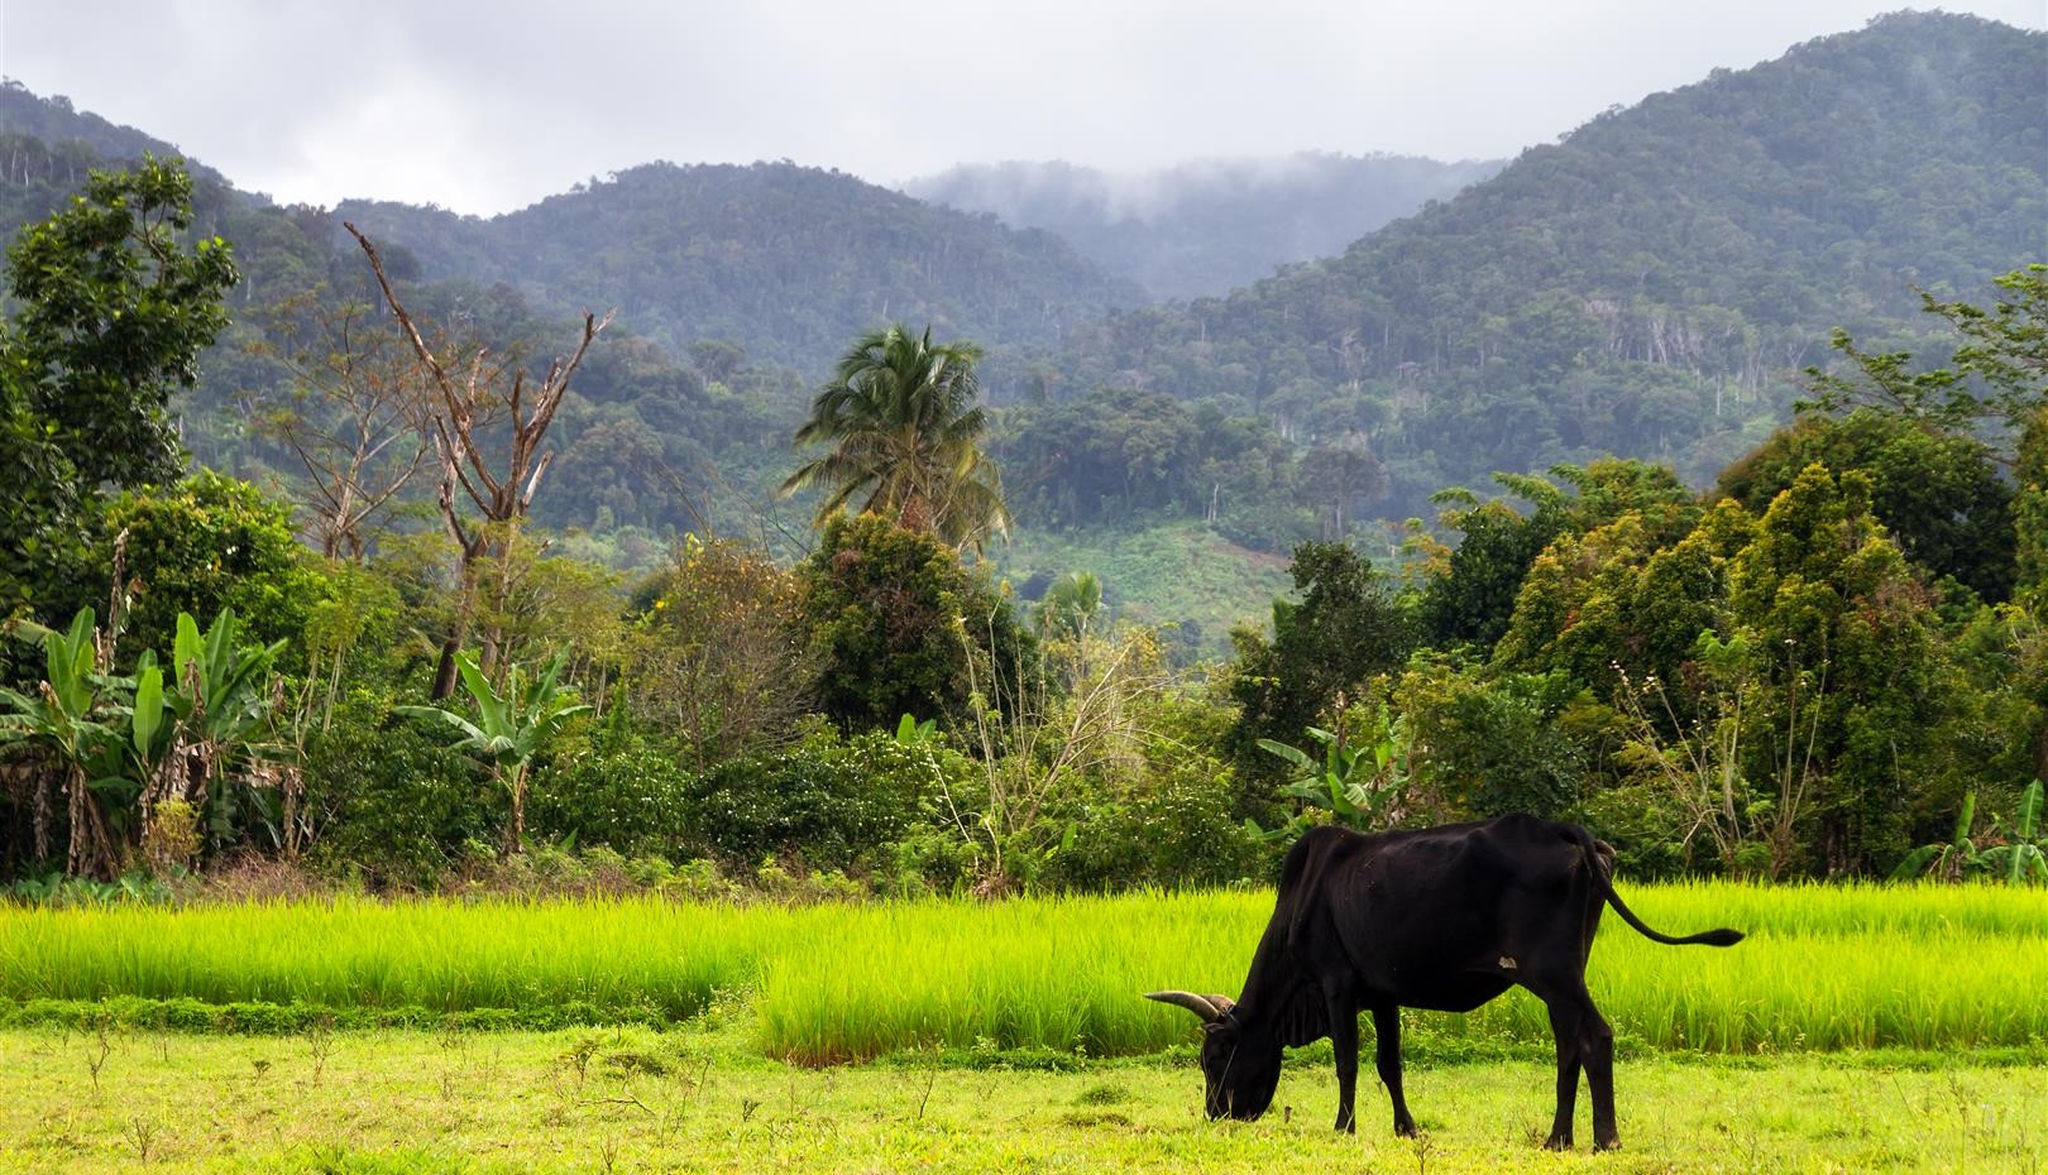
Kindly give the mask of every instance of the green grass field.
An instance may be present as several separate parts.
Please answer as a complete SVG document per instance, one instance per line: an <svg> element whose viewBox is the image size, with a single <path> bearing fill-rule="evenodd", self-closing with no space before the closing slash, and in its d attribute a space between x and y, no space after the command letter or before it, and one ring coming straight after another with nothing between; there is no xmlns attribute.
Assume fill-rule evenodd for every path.
<svg viewBox="0 0 2048 1175"><path fill-rule="evenodd" d="M758 1056L745 1026L711 1021L667 1033L641 1027L537 1033L380 1032L247 1037L118 1030L109 1036L51 1029L0 1030L0 1169L15 1175L109 1175L116 1172L407 1175L417 1173L896 1172L900 1171L1347 1172L2040 1172L2048 1128L2048 1068L1984 1068L1950 1056L1844 1054L1738 1059L1642 1057L1616 1067L1622 1152L1553 1154L1537 1149L1550 1113L1551 1069L1530 1061L1411 1066L1407 1090L1425 1136L1417 1142L1392 1136L1382 1093L1368 1077L1360 1089L1361 1133L1349 1138L1328 1130L1336 1095L1327 1062L1300 1058L1290 1064L1273 1113L1255 1124L1209 1123L1198 1115L1199 1077L1188 1060L1097 1061L1068 1073L940 1066L908 1057L889 1063L821 1068L790 1067Z"/></svg>
<svg viewBox="0 0 2048 1175"><path fill-rule="evenodd" d="M1272 902L1269 893L1235 892L962 903L783 906L690 905L654 900L526 903L382 903L0 910L0 994L18 1020L57 1016L38 1001L143 1000L398 1010L413 1024L480 1009L516 1013L505 1022L550 1025L527 1014L570 1008L569 1021L673 1023L697 1013L720 991L746 993L754 1043L765 1055L818 1065L925 1047L1039 1049L1101 1057L1150 1053L1189 1039L1186 1014L1137 998L1163 986L1235 993ZM1608 917L1594 952L1588 983L1625 1049L1681 1049L1741 1054L1888 1047L1935 1049L2042 1046L2048 1026L2048 896L1991 887L1756 887L1719 883L1627 887L1626 898L1653 925L1678 933L1731 924L1751 936L1733 949L1660 947ZM1418 1048L1543 1046L1549 1032L1540 1004L1516 991L1468 1016L1413 1016Z"/></svg>

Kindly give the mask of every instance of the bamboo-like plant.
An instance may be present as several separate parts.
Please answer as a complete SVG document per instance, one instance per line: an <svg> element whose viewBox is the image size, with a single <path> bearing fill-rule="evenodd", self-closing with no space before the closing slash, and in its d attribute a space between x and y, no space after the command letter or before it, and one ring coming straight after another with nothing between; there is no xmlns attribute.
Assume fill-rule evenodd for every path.
<svg viewBox="0 0 2048 1175"><path fill-rule="evenodd" d="M506 830L505 849L508 854L520 852L523 844L525 798L532 761L548 739L572 717L592 709L575 701L575 691L557 682L570 654L565 648L543 673L529 681L517 665L510 667L503 693L493 686L475 658L462 651L455 656L460 678L477 711L477 722L450 710L432 706L399 706L396 712L449 725L463 736L456 746L483 761L497 781L508 789L512 814Z"/></svg>

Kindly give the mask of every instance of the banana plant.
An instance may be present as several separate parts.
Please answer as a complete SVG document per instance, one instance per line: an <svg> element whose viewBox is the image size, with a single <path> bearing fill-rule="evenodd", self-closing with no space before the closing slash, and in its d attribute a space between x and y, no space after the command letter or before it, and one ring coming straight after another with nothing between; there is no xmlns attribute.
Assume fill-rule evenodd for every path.
<svg viewBox="0 0 2048 1175"><path fill-rule="evenodd" d="M1929 843L1913 850L1892 873L1891 880L1907 880L1924 875L1950 881L1959 881L1968 873L1983 868L1983 855L1971 835L1975 821L1976 793L1970 790L1964 796L1952 837L1947 843Z"/></svg>
<svg viewBox="0 0 2048 1175"><path fill-rule="evenodd" d="M2035 779L2023 793L2017 817L2010 830L1994 820L1994 832L2003 834L2006 842L1983 851L1983 865L2012 885L2048 882L2048 837L2044 837L2041 822L2044 801L2042 780Z"/></svg>
<svg viewBox="0 0 2048 1175"><path fill-rule="evenodd" d="M1405 779L1398 731L1389 731L1385 738L1368 745L1347 745L1335 733L1311 726L1306 732L1324 748L1321 762L1300 748L1268 739L1259 739L1257 745L1305 773L1281 788L1282 793L1330 811L1342 824L1364 831L1376 830L1395 805Z"/></svg>
<svg viewBox="0 0 2048 1175"><path fill-rule="evenodd" d="M265 646L240 644L241 628L232 609L223 609L203 634L190 614L178 614L171 658L176 680L160 690L169 713L175 717L174 746L156 749L172 759L166 766L172 775L165 798L186 799L206 814L215 844L229 839L239 825L266 825L274 841L278 835L275 797L234 769L242 759L274 760L283 756L282 748L274 745L273 666L286 641ZM144 673L138 672L137 693L140 702Z"/></svg>
<svg viewBox="0 0 2048 1175"><path fill-rule="evenodd" d="M93 789L94 780L105 775L110 754L118 756L120 705L115 682L99 672L96 616L89 606L78 611L68 631L39 630L45 653L45 677L35 697L0 688L0 743L27 742L40 745L53 755L64 775L69 829L68 872L110 874L115 862L105 817ZM39 853L48 855L47 834L40 818L37 831Z"/></svg>
<svg viewBox="0 0 2048 1175"><path fill-rule="evenodd" d="M451 726L464 737L454 745L483 761L497 781L509 790L512 817L506 829L505 848L508 855L522 851L527 783L533 759L546 743L572 717L592 709L575 701L575 690L557 683L570 654L566 648L543 673L529 681L517 665L510 667L504 691L500 694L467 651L456 654L457 671L478 715L475 722L455 711L431 706L399 706L396 712Z"/></svg>

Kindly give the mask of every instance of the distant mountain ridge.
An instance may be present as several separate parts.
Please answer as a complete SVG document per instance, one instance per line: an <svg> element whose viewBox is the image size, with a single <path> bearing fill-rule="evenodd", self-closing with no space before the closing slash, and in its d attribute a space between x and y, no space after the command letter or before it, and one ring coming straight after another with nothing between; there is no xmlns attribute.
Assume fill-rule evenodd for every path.
<svg viewBox="0 0 2048 1175"><path fill-rule="evenodd" d="M1504 160L1444 162L1414 156L1301 153L1286 157L1201 161L1144 173L1116 174L1061 162L966 165L905 183L902 190L918 198L970 211L993 213L1009 225L1052 231L1105 271L1143 286L1157 300L1219 295L1270 275L1277 267L1333 254L1374 229L1498 172Z"/></svg>
<svg viewBox="0 0 2048 1175"><path fill-rule="evenodd" d="M856 333L890 320L931 324L938 335L1015 343L1052 342L1115 308L1141 305L1145 295L1135 285L1109 278L1051 234L1008 229L993 218L932 205L847 175L783 162L747 166L648 164L490 220L404 205L344 201L335 212L372 235L408 249L419 260L422 278L512 284L539 306L619 306L621 323L677 351L700 338L731 339L755 355L821 372Z"/></svg>
<svg viewBox="0 0 2048 1175"><path fill-rule="evenodd" d="M2048 253L2048 36L1964 15L1898 13L1850 33L1815 39L1748 71L1716 70L1707 80L1598 117L1555 144L1531 148L1496 176L1356 242L1341 255L1306 264L1225 297L1114 315L1052 356L1062 388L1143 387L1261 417L1303 444L1346 434L1364 438L1393 475L1393 511L1422 512L1436 487L1611 453L1672 461L1701 481L1783 420L1801 365L1827 361L1829 331L1838 325L1879 340L1924 332L1913 285L1981 293L1988 278Z"/></svg>

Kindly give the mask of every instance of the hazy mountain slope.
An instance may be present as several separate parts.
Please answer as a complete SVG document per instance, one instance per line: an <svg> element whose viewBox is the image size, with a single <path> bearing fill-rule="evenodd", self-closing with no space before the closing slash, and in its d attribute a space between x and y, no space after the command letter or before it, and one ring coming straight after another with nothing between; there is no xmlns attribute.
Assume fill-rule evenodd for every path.
<svg viewBox="0 0 2048 1175"><path fill-rule="evenodd" d="M1117 315L1055 356L1069 389L1116 383L1146 386L1263 415L1298 440L1361 431L1395 475L1394 510L1411 511L1437 486L1609 451L1671 460L1704 478L1783 414L1798 367L1826 359L1828 331L1838 325L1873 334L1921 329L1912 284L1981 292L1985 278L2048 253L2048 36L1965 16L1897 13L1860 31L1814 40L1749 71L1717 71L1708 80L1599 117L1555 145L1532 148L1496 177L1356 243L1343 256L1296 268L1223 299Z"/></svg>
<svg viewBox="0 0 2048 1175"><path fill-rule="evenodd" d="M932 324L937 333L997 343L1048 342L1116 307L1140 304L1143 292L1105 276L1045 232L1008 230L992 217L936 207L839 173L780 163L749 166L651 164L489 221L390 204L345 203L336 211L370 233L407 249L418 259L422 277L514 284L539 306L619 306L621 323L675 349L704 337L731 339L755 355L821 371L857 332L889 320Z"/></svg>
<svg viewBox="0 0 2048 1175"><path fill-rule="evenodd" d="M1270 275L1279 266L1335 254L1366 233L1497 172L1504 161L1443 162L1411 156L1302 154L1282 158L1208 161L1139 174L1119 175L1059 162L962 166L903 185L912 196L966 210L992 213L1011 225L1053 231L1106 272L1136 282L1158 299L1219 295Z"/></svg>

